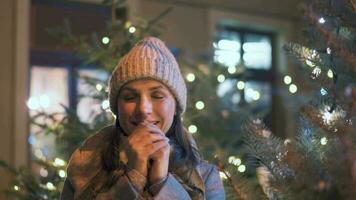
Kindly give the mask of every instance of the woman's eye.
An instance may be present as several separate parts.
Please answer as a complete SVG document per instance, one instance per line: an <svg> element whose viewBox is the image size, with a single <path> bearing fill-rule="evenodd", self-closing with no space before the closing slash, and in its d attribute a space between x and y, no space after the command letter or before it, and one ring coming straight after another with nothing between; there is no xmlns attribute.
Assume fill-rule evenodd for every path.
<svg viewBox="0 0 356 200"><path fill-rule="evenodd" d="M165 96L163 94L159 93L153 93L152 96L154 99L163 99Z"/></svg>
<svg viewBox="0 0 356 200"><path fill-rule="evenodd" d="M136 97L136 95L132 95L128 94L126 95L122 95L121 98L126 101L134 100Z"/></svg>

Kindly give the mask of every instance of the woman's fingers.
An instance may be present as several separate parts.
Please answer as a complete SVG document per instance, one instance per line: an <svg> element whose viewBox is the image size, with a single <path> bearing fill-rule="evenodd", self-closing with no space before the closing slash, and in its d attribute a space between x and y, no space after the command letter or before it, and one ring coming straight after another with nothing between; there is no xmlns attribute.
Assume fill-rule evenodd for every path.
<svg viewBox="0 0 356 200"><path fill-rule="evenodd" d="M147 145L146 148L148 151L149 155L152 155L153 154L160 149L165 147L169 146L169 144L167 140L163 140L159 141L155 143Z"/></svg>

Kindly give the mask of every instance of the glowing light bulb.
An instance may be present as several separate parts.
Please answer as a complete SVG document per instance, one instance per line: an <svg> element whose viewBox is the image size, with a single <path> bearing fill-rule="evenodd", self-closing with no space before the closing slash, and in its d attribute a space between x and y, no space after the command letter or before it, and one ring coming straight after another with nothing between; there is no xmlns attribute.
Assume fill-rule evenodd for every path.
<svg viewBox="0 0 356 200"><path fill-rule="evenodd" d="M219 172L220 178L224 180L228 178L227 177L225 173L221 172Z"/></svg>
<svg viewBox="0 0 356 200"><path fill-rule="evenodd" d="M228 162L231 164L236 165L234 166L239 166L242 162L240 158L236 158L235 156L231 156L228 158Z"/></svg>
<svg viewBox="0 0 356 200"><path fill-rule="evenodd" d="M54 185L52 184L54 183L48 182L47 182L46 186L48 190L55 190L56 189Z"/></svg>
<svg viewBox="0 0 356 200"><path fill-rule="evenodd" d="M292 78L288 75L284 76L283 80L286 85L287 83L287 85L291 83L292 82Z"/></svg>
<svg viewBox="0 0 356 200"><path fill-rule="evenodd" d="M225 81L225 76L221 74L219 75L218 75L217 79L219 83L221 83Z"/></svg>
<svg viewBox="0 0 356 200"><path fill-rule="evenodd" d="M252 99L256 101L260 99L260 93L258 91L254 91L252 97Z"/></svg>
<svg viewBox="0 0 356 200"><path fill-rule="evenodd" d="M246 171L246 166L242 164L242 166L241 164L238 168L238 171L242 173Z"/></svg>
<svg viewBox="0 0 356 200"><path fill-rule="evenodd" d="M202 110L205 106L204 102L200 101L198 101L198 103L197 101L195 105L198 110Z"/></svg>
<svg viewBox="0 0 356 200"><path fill-rule="evenodd" d="M136 32L136 28L133 26L132 25L129 29L130 34L131 33L135 33Z"/></svg>
<svg viewBox="0 0 356 200"><path fill-rule="evenodd" d="M28 101L27 100L27 105L29 109L33 110L37 110L40 106L40 103L37 97L30 97Z"/></svg>
<svg viewBox="0 0 356 200"><path fill-rule="evenodd" d="M333 78L333 73L331 69L329 69L327 73L327 75L329 78Z"/></svg>
<svg viewBox="0 0 356 200"><path fill-rule="evenodd" d="M322 137L320 141L321 145L326 145L328 141L326 137Z"/></svg>
<svg viewBox="0 0 356 200"><path fill-rule="evenodd" d="M46 169L42 168L40 170L40 175L43 177L47 177L48 175L48 171Z"/></svg>
<svg viewBox="0 0 356 200"><path fill-rule="evenodd" d="M234 74L236 71L236 67L232 66L230 67L228 67L228 71L230 74Z"/></svg>
<svg viewBox="0 0 356 200"><path fill-rule="evenodd" d="M192 82L195 80L195 75L192 73L188 73L186 76L187 81Z"/></svg>
<svg viewBox="0 0 356 200"><path fill-rule="evenodd" d="M298 89L296 85L295 84L291 84L289 87L290 94L291 92L292 94L297 92L297 88Z"/></svg>
<svg viewBox="0 0 356 200"><path fill-rule="evenodd" d="M58 174L61 178L65 178L66 176L66 172L63 170L59 170Z"/></svg>
<svg viewBox="0 0 356 200"><path fill-rule="evenodd" d="M15 185L13 186L15 187L13 187L15 191L19 191L19 186Z"/></svg>
<svg viewBox="0 0 356 200"><path fill-rule="evenodd" d="M320 18L318 19L320 20L318 20L320 24L323 24L327 21L322 17Z"/></svg>
<svg viewBox="0 0 356 200"><path fill-rule="evenodd" d="M54 165L55 166L65 166L66 162L63 160L59 158L55 158Z"/></svg>
<svg viewBox="0 0 356 200"><path fill-rule="evenodd" d="M193 125L191 125L188 127L188 131L193 134L197 132L197 126Z"/></svg>
<svg viewBox="0 0 356 200"><path fill-rule="evenodd" d="M102 109L104 110L108 109L110 105L109 100L104 100L101 105Z"/></svg>
<svg viewBox="0 0 356 200"><path fill-rule="evenodd" d="M96 84L96 88L99 92L100 91L103 89L103 86L100 84Z"/></svg>
<svg viewBox="0 0 356 200"><path fill-rule="evenodd" d="M326 95L329 93L323 88L321 88L320 91L321 95L325 96Z"/></svg>
<svg viewBox="0 0 356 200"><path fill-rule="evenodd" d="M105 37L102 38L102 42L103 44L107 44L111 41L110 40L109 38L105 36Z"/></svg>
<svg viewBox="0 0 356 200"><path fill-rule="evenodd" d="M238 81L237 83L237 87L239 90L243 90L245 87L245 82L242 81Z"/></svg>

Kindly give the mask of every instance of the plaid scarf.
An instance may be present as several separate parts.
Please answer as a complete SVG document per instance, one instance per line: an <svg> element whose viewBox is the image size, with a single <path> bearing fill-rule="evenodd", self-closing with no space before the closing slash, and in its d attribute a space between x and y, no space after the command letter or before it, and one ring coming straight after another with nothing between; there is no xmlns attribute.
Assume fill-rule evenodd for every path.
<svg viewBox="0 0 356 200"><path fill-rule="evenodd" d="M99 134L97 134L87 140L82 147L81 147L74 152L68 166L68 177L72 184L76 192L74 199L77 200L82 200L95 199L98 194L109 190L113 185L121 176L125 175L126 167L125 161L120 160L116 169L109 171L105 169L102 160L105 148L109 147L113 132L109 133L105 129ZM169 171L174 177L184 188L190 196L192 200L204 200L205 188L204 183L196 167L189 167L189 165L184 164L181 158L182 153L182 149L173 142L171 145L171 153ZM150 199L152 198L146 189L142 195L143 199ZM115 150L115 155L119 154L118 149ZM195 141L191 138L192 142L195 146Z"/></svg>

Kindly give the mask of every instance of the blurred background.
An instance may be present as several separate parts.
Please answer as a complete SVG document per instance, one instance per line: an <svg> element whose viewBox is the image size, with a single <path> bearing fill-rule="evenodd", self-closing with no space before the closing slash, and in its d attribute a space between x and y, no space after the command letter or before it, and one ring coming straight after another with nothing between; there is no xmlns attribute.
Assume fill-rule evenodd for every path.
<svg viewBox="0 0 356 200"><path fill-rule="evenodd" d="M208 103L210 94L205 92L212 92L223 101L221 109L209 110L205 112L205 119L225 129L214 130L214 135L210 138L221 138L225 134L239 138L238 128L245 124L240 118L247 119L251 115L260 117L274 133L282 138L292 137L297 133L297 111L301 103L305 102L309 87L299 77L293 62L286 54L282 47L289 42L302 41L301 15L298 9L298 0L245 0L136 0L122 1L114 11L109 6L103 6L103 0L1 0L0 5L0 49L1 87L2 95L0 102L1 111L0 120L1 127L0 158L14 166L32 166L33 158L57 159L55 135L42 133L43 126L32 126L29 122L45 123L46 118L35 119L38 110L48 113L64 113L67 108L73 110L81 123L92 123L96 114L108 109L108 100L99 101L84 97L91 94L84 77L89 77L104 83L95 85L97 91L105 91L110 69L103 70L100 64L85 62L79 57L73 44L63 42L72 38L96 33L94 41L101 45L111 44L111 37L108 36L107 27L115 11L115 19L123 23L123 28L129 36L139 34L139 25L150 26L146 21L155 22L156 29L152 34L157 35L165 42L179 61L190 91L190 99L185 124L191 134L197 133L204 136L204 122L194 120L193 116L195 112L214 106ZM1 170L1 189L6 188L10 178ZM211 85L194 86L195 82L210 78L215 82ZM65 30L70 25L70 37L58 36L61 31ZM52 116L51 120L62 119L63 114ZM231 151L238 149L238 142L231 145ZM46 175L42 168L35 167L32 169ZM111 124L110 113L108 116L105 124ZM112 63L116 63L121 56L117 56ZM200 89L205 94L198 94ZM225 140L221 145L229 143ZM69 130L76 131L75 127Z"/></svg>

